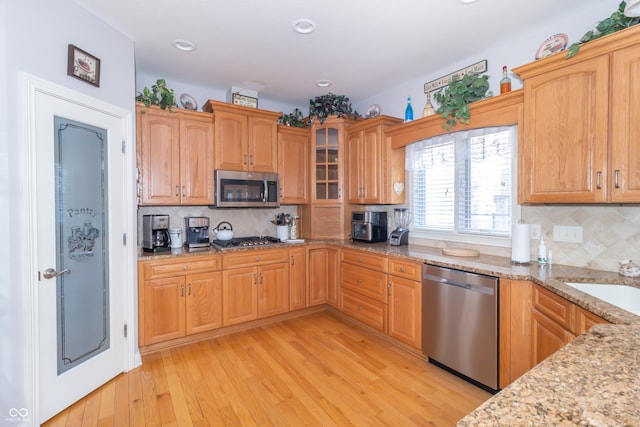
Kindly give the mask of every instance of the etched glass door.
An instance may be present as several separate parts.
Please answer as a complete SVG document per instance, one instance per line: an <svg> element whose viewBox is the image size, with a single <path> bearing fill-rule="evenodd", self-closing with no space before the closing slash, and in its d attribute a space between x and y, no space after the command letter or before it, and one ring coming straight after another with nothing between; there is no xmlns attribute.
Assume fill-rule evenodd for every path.
<svg viewBox="0 0 640 427"><path fill-rule="evenodd" d="M54 118L55 137L54 145L55 171L56 256L57 334L57 367L60 374L109 348L109 309L108 244L107 216L108 204L106 187L107 177L106 130L58 117Z"/></svg>

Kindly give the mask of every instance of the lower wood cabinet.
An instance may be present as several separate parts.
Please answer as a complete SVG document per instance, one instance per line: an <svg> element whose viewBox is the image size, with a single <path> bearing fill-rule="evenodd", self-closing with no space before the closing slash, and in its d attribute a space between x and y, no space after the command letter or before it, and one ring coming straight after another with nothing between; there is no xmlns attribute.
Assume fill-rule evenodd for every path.
<svg viewBox="0 0 640 427"><path fill-rule="evenodd" d="M389 257L389 264L388 328L388 334L393 337L417 349L421 349L422 329L422 285L421 281L422 275L422 263L415 262Z"/></svg>
<svg viewBox="0 0 640 427"><path fill-rule="evenodd" d="M248 321L288 312L289 308L289 279L288 250L265 250L235 253L222 256L224 269L222 274L223 292L223 325L228 326Z"/></svg>
<svg viewBox="0 0 640 427"><path fill-rule="evenodd" d="M289 249L289 310L292 311L307 307L307 248L303 246Z"/></svg>
<svg viewBox="0 0 640 427"><path fill-rule="evenodd" d="M140 261L139 266L139 345L149 345L222 327L222 281L219 256L204 256L194 257L189 260L173 261L160 260L154 261Z"/></svg>
<svg viewBox="0 0 640 427"><path fill-rule="evenodd" d="M367 297L357 292L355 292L343 287L340 293L340 310L356 319L377 329L383 331L387 331L387 311L386 303L381 302L372 298Z"/></svg>
<svg viewBox="0 0 640 427"><path fill-rule="evenodd" d="M339 266L339 250L336 248L324 246L318 247L309 247L308 252L308 306L314 306L327 303L334 306L338 306Z"/></svg>

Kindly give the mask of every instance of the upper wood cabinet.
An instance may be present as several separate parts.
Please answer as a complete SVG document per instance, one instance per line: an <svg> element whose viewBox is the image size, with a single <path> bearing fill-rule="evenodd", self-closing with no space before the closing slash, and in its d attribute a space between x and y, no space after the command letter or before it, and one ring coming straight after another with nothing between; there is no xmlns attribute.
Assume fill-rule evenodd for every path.
<svg viewBox="0 0 640 427"><path fill-rule="evenodd" d="M640 201L640 148L637 143L640 138L640 129L634 122L640 116L640 97L636 96L640 88L640 27L633 27L585 44L574 58L567 60L564 52L512 70L524 80L524 135L520 161L520 201L524 203L635 203Z"/></svg>
<svg viewBox="0 0 640 427"><path fill-rule="evenodd" d="M309 146L310 134L308 128L300 128L278 125L278 167L280 190L280 204L304 204L309 202Z"/></svg>
<svg viewBox="0 0 640 427"><path fill-rule="evenodd" d="M177 109L172 112L155 107L147 107L138 102L137 109L137 143L138 189L139 204L148 205L210 205L213 201L213 157L214 133L213 116L209 114Z"/></svg>
<svg viewBox="0 0 640 427"><path fill-rule="evenodd" d="M267 172L277 173L277 120L280 116L280 113L240 106L219 101L209 100L203 107L203 111L213 112L215 116L215 169Z"/></svg>
<svg viewBox="0 0 640 427"><path fill-rule="evenodd" d="M347 166L346 170L347 194L348 202L355 204L396 204L404 202L404 192L398 194L392 190L395 182L404 184L405 179L404 166L404 148L393 150L385 135L385 129L390 126L402 123L402 119L386 116L379 116L375 118L356 123L348 128L346 148Z"/></svg>

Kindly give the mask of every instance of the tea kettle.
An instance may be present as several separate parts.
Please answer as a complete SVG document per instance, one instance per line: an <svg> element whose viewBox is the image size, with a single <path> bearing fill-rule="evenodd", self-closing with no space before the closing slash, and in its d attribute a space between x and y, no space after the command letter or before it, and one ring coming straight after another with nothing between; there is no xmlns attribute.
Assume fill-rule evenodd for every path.
<svg viewBox="0 0 640 427"><path fill-rule="evenodd" d="M232 226L228 221L223 221L218 223L216 227L212 230L216 233L216 238L219 240L231 240L233 237L233 231Z"/></svg>

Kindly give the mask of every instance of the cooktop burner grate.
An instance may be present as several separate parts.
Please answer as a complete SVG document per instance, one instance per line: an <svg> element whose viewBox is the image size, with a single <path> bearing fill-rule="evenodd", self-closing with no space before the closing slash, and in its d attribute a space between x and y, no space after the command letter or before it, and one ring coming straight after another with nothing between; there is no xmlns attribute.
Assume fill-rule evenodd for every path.
<svg viewBox="0 0 640 427"><path fill-rule="evenodd" d="M209 243L213 246L219 249L227 249L243 247L250 247L272 245L270 244L280 243L280 240L275 237L267 236L250 236L248 237L244 237L234 238L227 240L213 240Z"/></svg>

